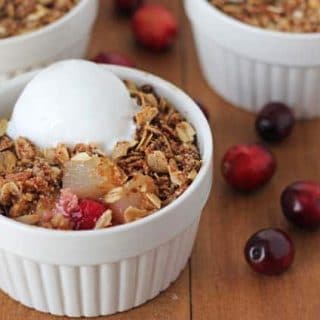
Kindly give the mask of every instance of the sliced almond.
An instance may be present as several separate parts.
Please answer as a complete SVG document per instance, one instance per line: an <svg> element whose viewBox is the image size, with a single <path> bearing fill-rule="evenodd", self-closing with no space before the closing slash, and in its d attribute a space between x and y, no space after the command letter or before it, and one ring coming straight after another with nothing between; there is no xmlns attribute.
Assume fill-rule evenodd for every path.
<svg viewBox="0 0 320 320"><path fill-rule="evenodd" d="M112 211L109 209L103 213L97 221L95 225L95 229L100 229L105 228L111 225L112 217Z"/></svg>
<svg viewBox="0 0 320 320"><path fill-rule="evenodd" d="M146 193L146 197L152 204L156 209L160 209L161 207L161 201L155 194L151 193Z"/></svg>
<svg viewBox="0 0 320 320"><path fill-rule="evenodd" d="M111 190L106 194L104 198L105 202L110 204L119 201L123 195L123 187L118 187Z"/></svg>
<svg viewBox="0 0 320 320"><path fill-rule="evenodd" d="M129 141L120 141L122 142L117 142L112 152L112 157L115 161L116 160L124 156L126 156L130 148L134 147L137 143L137 141L127 142Z"/></svg>
<svg viewBox="0 0 320 320"><path fill-rule="evenodd" d="M180 140L185 143L194 141L194 137L196 133L192 126L187 122L186 121L182 121L176 125L176 131Z"/></svg>
<svg viewBox="0 0 320 320"><path fill-rule="evenodd" d="M143 150L147 147L153 136L153 133L148 132L148 130L146 129L143 130L142 136L139 143L136 148L138 150Z"/></svg>
<svg viewBox="0 0 320 320"><path fill-rule="evenodd" d="M154 171L158 173L164 173L168 172L168 163L167 159L165 155L162 151L156 150L148 154L147 155L147 163L150 168Z"/></svg>
<svg viewBox="0 0 320 320"><path fill-rule="evenodd" d="M40 220L40 216L37 214L32 214L28 215L24 215L16 218L14 220L27 224L32 225L36 225Z"/></svg>
<svg viewBox="0 0 320 320"><path fill-rule="evenodd" d="M178 170L177 166L174 160L172 159L171 158L169 162L168 169L169 173L171 182L175 185L181 186L182 185L185 183L186 178L182 171Z"/></svg>
<svg viewBox="0 0 320 320"><path fill-rule="evenodd" d="M188 173L187 178L192 181L195 179L198 173L197 172L194 168L193 170Z"/></svg>
<svg viewBox="0 0 320 320"><path fill-rule="evenodd" d="M125 211L124 214L125 221L126 223L134 221L144 217L148 215L148 211L139 209L134 207L129 206Z"/></svg>
<svg viewBox="0 0 320 320"><path fill-rule="evenodd" d="M144 94L145 98L145 100L149 105L153 107L157 107L158 103L158 102L154 94L150 93L146 94Z"/></svg>
<svg viewBox="0 0 320 320"><path fill-rule="evenodd" d="M157 115L159 111L156 107L146 106L147 107L143 107L135 116L136 122L138 126L141 126L146 124L153 120Z"/></svg>
<svg viewBox="0 0 320 320"><path fill-rule="evenodd" d="M85 152L82 152L78 153L71 158L72 161L87 161L91 159L92 157L88 155L89 154Z"/></svg>

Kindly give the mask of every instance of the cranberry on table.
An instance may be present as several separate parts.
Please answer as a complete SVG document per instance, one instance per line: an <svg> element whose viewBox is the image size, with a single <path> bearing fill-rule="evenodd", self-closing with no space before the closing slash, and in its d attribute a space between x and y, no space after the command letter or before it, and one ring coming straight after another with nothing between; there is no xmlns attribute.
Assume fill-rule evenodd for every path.
<svg viewBox="0 0 320 320"><path fill-rule="evenodd" d="M267 275L277 275L282 273L290 267L294 259L295 251L293 243L288 234L278 229L270 229L261 230L251 236L247 242L244 250L245 258L248 263L254 271Z"/></svg>
<svg viewBox="0 0 320 320"><path fill-rule="evenodd" d="M266 184L272 177L276 168L276 162L272 154L263 146L256 144L240 144L230 148L223 157L221 167L222 173L227 183L236 189L242 191L252 191Z"/></svg>
<svg viewBox="0 0 320 320"><path fill-rule="evenodd" d="M269 142L279 142L283 140L291 134L295 121L293 113L289 107L282 103L273 102L268 104L261 110L257 116L256 121L256 129L261 138Z"/></svg>
<svg viewBox="0 0 320 320"><path fill-rule="evenodd" d="M131 67L135 67L135 65L132 61L131 59L124 55L123 54L106 52L102 52L98 54L91 60L94 62L102 64L111 64L124 66Z"/></svg>
<svg viewBox="0 0 320 320"><path fill-rule="evenodd" d="M209 116L209 112L207 107L201 102L197 99L194 99L195 102L199 107L207 119L208 121L210 117Z"/></svg>
<svg viewBox="0 0 320 320"><path fill-rule="evenodd" d="M178 29L178 25L176 20L174 16L166 8L161 5L157 4L146 4L141 7L137 10L133 16L132 21L132 26L134 35L136 39L140 44L149 49L155 51L160 51L169 47L172 45L177 35Z"/></svg>
<svg viewBox="0 0 320 320"><path fill-rule="evenodd" d="M90 199L81 199L79 202L79 214L74 216L74 229L77 230L89 230L94 229L95 226L97 221L107 209L107 207L102 203L98 201Z"/></svg>
<svg viewBox="0 0 320 320"><path fill-rule="evenodd" d="M314 229L320 227L320 183L313 181L298 181L288 186L283 192L281 196L281 202L282 210L286 218L291 222L297 226L308 229Z"/></svg>
<svg viewBox="0 0 320 320"><path fill-rule="evenodd" d="M114 4L115 8L119 13L127 15L130 15L138 8L143 4L143 0L114 0Z"/></svg>

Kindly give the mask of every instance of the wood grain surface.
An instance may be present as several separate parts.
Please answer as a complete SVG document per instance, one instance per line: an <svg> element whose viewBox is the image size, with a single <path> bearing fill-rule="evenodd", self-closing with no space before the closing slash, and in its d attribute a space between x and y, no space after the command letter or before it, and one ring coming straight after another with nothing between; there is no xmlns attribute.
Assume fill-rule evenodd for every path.
<svg viewBox="0 0 320 320"><path fill-rule="evenodd" d="M131 34L129 21L114 14L111 0L102 0L99 17L93 34L89 57L103 50L124 53L136 61L137 67L159 75L177 84L192 96L198 98L208 106L215 139L215 169L213 189L208 203L204 211L193 254L188 266L176 282L166 291L152 301L131 311L105 318L112 320L187 320L191 319L196 320L316 320L320 319L320 236L320 232L305 233L288 226L281 213L278 196L286 185L298 179L320 179L320 150L318 141L320 132L320 120L300 122L289 139L280 145L271 148L277 159L278 169L274 178L265 188L251 195L244 195L233 192L225 185L220 173L220 160L227 147L237 143L258 141L254 129L254 116L231 106L209 89L201 74L188 22L184 15L181 0L156 0L171 9L180 22L180 35L173 49L160 54L151 53L140 48L134 42ZM296 258L293 267L281 277L262 277L250 271L243 258L243 247L248 237L257 230L265 227L280 227L292 234L296 247ZM0 320L34 320L67 319L63 317L58 318L31 310L15 302L1 292L0 297Z"/></svg>

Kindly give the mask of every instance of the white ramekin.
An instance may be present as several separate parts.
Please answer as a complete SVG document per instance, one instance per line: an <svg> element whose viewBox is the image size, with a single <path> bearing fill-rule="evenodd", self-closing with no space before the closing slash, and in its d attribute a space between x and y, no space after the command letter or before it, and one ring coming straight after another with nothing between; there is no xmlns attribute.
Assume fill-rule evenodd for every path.
<svg viewBox="0 0 320 320"><path fill-rule="evenodd" d="M181 197L155 214L130 224L109 229L90 231L56 231L25 225L0 215L0 288L13 298L30 307L57 315L80 316L93 316L106 315L126 310L142 304L148 300L153 298L170 285L178 276L186 264L191 252L196 234L201 213L210 193L212 178L212 163L213 145L210 127L202 113L193 100L174 85L150 74L133 69L109 65L107 68L123 79L128 79L140 84L151 84L161 96L165 96L195 127L203 162L200 172L194 181ZM0 88L0 96L1 116L10 116L14 102L23 88L35 73L29 73L12 80Z"/></svg>
<svg viewBox="0 0 320 320"><path fill-rule="evenodd" d="M258 111L265 104L271 101L279 101L288 104L294 111L298 118L311 118L320 115L320 34L295 34L270 31L248 25L238 21L226 15L214 7L206 0L184 0L185 8L191 23L203 73L209 84L213 88L222 96L234 105L242 107L250 111Z"/></svg>
<svg viewBox="0 0 320 320"><path fill-rule="evenodd" d="M7 80L27 71L39 68L59 60L71 58L82 58L85 56L90 37L91 32L98 10L98 0L80 0L79 4L63 17L49 25L29 33L4 39L0 39L0 84Z"/></svg>

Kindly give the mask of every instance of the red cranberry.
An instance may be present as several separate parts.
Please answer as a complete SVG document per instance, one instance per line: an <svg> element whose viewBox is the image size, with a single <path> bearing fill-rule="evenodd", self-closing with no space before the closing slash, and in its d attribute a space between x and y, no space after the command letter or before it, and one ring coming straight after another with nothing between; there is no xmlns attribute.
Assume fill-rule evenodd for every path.
<svg viewBox="0 0 320 320"><path fill-rule="evenodd" d="M93 200L89 199L81 199L79 202L80 215L79 217L75 217L75 224L74 229L77 230L89 230L94 229L95 225L97 221L106 210L107 209L105 205L98 201Z"/></svg>
<svg viewBox="0 0 320 320"><path fill-rule="evenodd" d="M293 113L290 108L283 104L274 102L268 104L261 110L256 119L256 129L259 135L265 140L269 142L279 142L285 139L292 131L295 122Z"/></svg>
<svg viewBox="0 0 320 320"><path fill-rule="evenodd" d="M294 259L295 252L293 243L288 234L278 229L265 229L257 232L247 241L244 252L246 260L254 271L267 275L277 275L287 270L291 265Z"/></svg>
<svg viewBox="0 0 320 320"><path fill-rule="evenodd" d="M117 53L113 53L101 52L92 59L92 61L97 63L104 64L112 64L130 67L135 67L135 64L131 61L132 60L124 55Z"/></svg>
<svg viewBox="0 0 320 320"><path fill-rule="evenodd" d="M282 210L285 216L289 221L298 226L309 229L314 229L320 226L320 184L316 182L312 181L300 181L292 184L287 187L283 192L281 196L281 202Z"/></svg>
<svg viewBox="0 0 320 320"><path fill-rule="evenodd" d="M251 191L260 187L269 181L272 177L276 168L276 163L272 154L263 146L256 144L241 144L230 148L223 157L222 164L222 173L227 182L233 187L241 191Z"/></svg>
<svg viewBox="0 0 320 320"><path fill-rule="evenodd" d="M177 34L178 28L177 22L174 16L166 8L161 5L157 4L146 4L138 9L135 13L132 19L132 24L133 32L137 41L145 47L155 51L159 51L167 48L172 45L175 39Z"/></svg>
<svg viewBox="0 0 320 320"><path fill-rule="evenodd" d="M209 112L207 108L203 103L196 99L194 99L194 100L199 107L200 108L207 119L208 121L210 117L209 115Z"/></svg>
<svg viewBox="0 0 320 320"><path fill-rule="evenodd" d="M126 15L130 15L133 13L142 5L143 1L144 0L114 0L114 5L116 10L120 13Z"/></svg>

